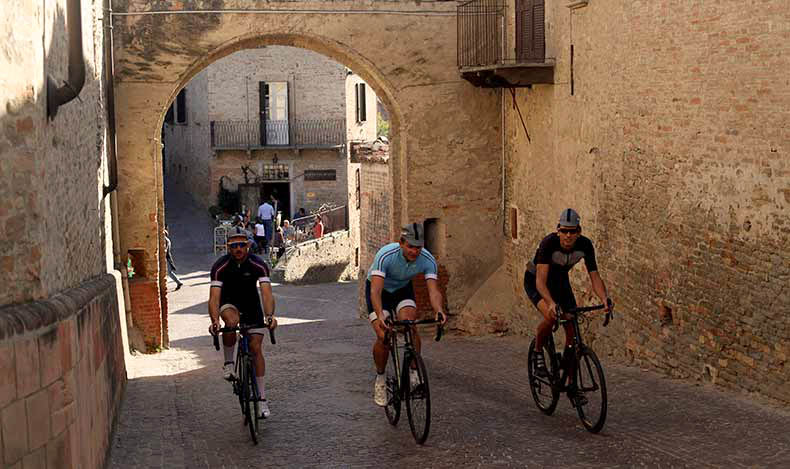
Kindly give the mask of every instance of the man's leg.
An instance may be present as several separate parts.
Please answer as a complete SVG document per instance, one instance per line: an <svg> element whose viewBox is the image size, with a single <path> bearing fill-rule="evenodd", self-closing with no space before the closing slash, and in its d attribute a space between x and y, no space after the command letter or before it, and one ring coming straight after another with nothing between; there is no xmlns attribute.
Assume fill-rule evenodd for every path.
<svg viewBox="0 0 790 469"><path fill-rule="evenodd" d="M537 307L545 319L539 324L537 328L535 344L536 348L536 351L540 351L543 347L546 339L551 332L556 320L554 312L550 310L547 303L543 298L538 302Z"/></svg>
<svg viewBox="0 0 790 469"><path fill-rule="evenodd" d="M259 418L267 418L271 415L266 396L264 374L265 376L265 360L263 354L263 334L250 334L250 351L253 357L256 379L259 395L261 401L259 405Z"/></svg>
<svg viewBox="0 0 790 469"><path fill-rule="evenodd" d="M411 304L408 306L401 306L398 310L397 316L399 320L417 320L417 313L416 306L411 306ZM412 327L411 330L415 348L419 354L421 350L421 341L419 333L416 327Z"/></svg>
<svg viewBox="0 0 790 469"><path fill-rule="evenodd" d="M376 332L376 326L379 321L378 319L370 322L376 336L376 340L373 346L373 356L377 374L374 385L374 402L381 407L387 405L386 386L386 377L385 373L389 355L389 347L383 340L379 338ZM389 314L384 310L385 319Z"/></svg>
<svg viewBox="0 0 790 469"><path fill-rule="evenodd" d="M231 379L234 369L233 365L235 360L234 356L237 333L222 333L224 361L223 370L223 377L226 379ZM228 305L220 309L220 316L224 323L225 327L234 327L238 325L240 316L238 311L234 306Z"/></svg>

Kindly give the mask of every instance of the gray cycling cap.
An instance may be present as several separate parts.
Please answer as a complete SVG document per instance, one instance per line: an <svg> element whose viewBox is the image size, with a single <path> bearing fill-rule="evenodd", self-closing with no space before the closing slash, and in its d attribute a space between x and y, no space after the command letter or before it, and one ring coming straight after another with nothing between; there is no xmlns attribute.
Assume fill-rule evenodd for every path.
<svg viewBox="0 0 790 469"><path fill-rule="evenodd" d="M420 247L424 246L424 229L422 223L410 223L402 227L401 237L405 239L407 243L411 245L416 247Z"/></svg>
<svg viewBox="0 0 790 469"><path fill-rule="evenodd" d="M577 212L570 208L566 208L568 209L563 210L560 216L559 222L559 226L568 227L580 227L580 218Z"/></svg>
<svg viewBox="0 0 790 469"><path fill-rule="evenodd" d="M246 240L249 236L249 233L244 229L238 226L234 226L227 230L227 237L228 243L233 238L244 237Z"/></svg>

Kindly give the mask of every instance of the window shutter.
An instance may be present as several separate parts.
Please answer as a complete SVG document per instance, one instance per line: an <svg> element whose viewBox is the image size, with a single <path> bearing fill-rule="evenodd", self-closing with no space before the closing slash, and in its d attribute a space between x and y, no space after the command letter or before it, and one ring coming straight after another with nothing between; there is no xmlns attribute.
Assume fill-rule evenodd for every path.
<svg viewBox="0 0 790 469"><path fill-rule="evenodd" d="M360 90L359 109L360 107L360 117L359 122L366 122L366 88L364 83L359 84Z"/></svg>
<svg viewBox="0 0 790 469"><path fill-rule="evenodd" d="M359 88L360 84L355 84L355 118L356 122L360 122L360 105L359 92Z"/></svg>
<svg viewBox="0 0 790 469"><path fill-rule="evenodd" d="M541 62L545 61L545 0L516 0L516 50L518 61L535 62Z"/></svg>

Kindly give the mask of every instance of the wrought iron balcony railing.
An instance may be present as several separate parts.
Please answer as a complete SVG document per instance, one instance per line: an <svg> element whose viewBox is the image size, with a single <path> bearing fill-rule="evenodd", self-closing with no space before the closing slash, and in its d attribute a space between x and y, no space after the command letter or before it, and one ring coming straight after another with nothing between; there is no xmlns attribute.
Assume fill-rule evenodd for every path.
<svg viewBox="0 0 790 469"><path fill-rule="evenodd" d="M272 147L308 147L323 148L344 145L346 137L345 120L341 119L324 119L322 120L264 121L211 121L210 126L212 148L219 149L242 149Z"/></svg>

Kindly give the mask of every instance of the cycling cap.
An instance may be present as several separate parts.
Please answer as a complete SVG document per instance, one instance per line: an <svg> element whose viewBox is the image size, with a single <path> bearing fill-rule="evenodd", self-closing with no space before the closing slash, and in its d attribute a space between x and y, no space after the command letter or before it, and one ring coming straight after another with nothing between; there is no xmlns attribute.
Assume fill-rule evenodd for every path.
<svg viewBox="0 0 790 469"><path fill-rule="evenodd" d="M234 226L228 230L227 235L227 239L229 243L232 238L244 237L246 240L248 237L248 232L242 228L238 226Z"/></svg>
<svg viewBox="0 0 790 469"><path fill-rule="evenodd" d="M568 208L562 211L559 221L559 226L570 227L576 227L580 226L580 218L577 212L570 208Z"/></svg>
<svg viewBox="0 0 790 469"><path fill-rule="evenodd" d="M402 227L401 236L409 244L416 247L420 247L424 246L424 231L422 223L410 223Z"/></svg>

